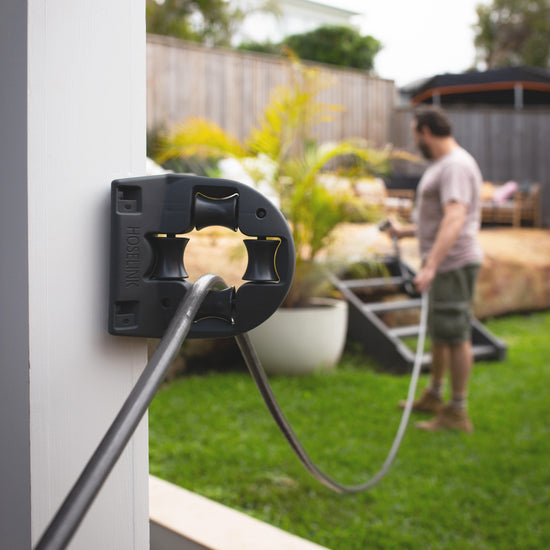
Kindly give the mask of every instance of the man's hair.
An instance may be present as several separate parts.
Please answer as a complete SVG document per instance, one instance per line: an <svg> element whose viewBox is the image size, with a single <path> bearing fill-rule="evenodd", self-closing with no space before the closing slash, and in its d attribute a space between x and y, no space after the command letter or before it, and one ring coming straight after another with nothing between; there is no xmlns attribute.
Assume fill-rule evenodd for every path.
<svg viewBox="0 0 550 550"><path fill-rule="evenodd" d="M441 137L447 137L452 135L452 125L446 113L440 108L436 106L423 106L418 108L414 112L414 119L416 122L416 127L417 131L421 131L422 127L427 126L434 136Z"/></svg>

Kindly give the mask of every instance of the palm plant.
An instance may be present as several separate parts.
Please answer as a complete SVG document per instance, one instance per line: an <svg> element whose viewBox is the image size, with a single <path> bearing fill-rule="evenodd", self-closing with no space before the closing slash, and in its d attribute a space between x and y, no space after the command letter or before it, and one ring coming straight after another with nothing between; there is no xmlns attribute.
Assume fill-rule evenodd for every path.
<svg viewBox="0 0 550 550"><path fill-rule="evenodd" d="M342 108L319 101L318 96L330 83L318 68L307 67L291 56L290 60L291 76L289 84L276 87L256 127L252 129L244 144L211 121L198 118L189 119L177 127L175 131L162 139L157 159L161 163L171 158L192 156L213 157L231 157L239 161L255 183L267 180L278 197L281 210L287 218L292 229L297 258L294 282L284 305L290 307L306 304L311 295L320 253L326 246L336 225L358 214L366 221L380 215L375 207L364 204L353 195L351 181L347 189L330 190L322 181L323 169L337 157L358 159L365 170L377 173L386 171L393 153L390 149L378 150L371 148L364 140L352 139L331 143L318 144L312 139L314 127L330 120Z"/></svg>

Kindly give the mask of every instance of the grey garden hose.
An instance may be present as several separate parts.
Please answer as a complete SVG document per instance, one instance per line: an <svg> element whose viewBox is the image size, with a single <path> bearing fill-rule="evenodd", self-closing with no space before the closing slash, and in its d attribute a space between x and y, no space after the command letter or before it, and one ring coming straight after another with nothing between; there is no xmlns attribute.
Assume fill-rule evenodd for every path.
<svg viewBox="0 0 550 550"><path fill-rule="evenodd" d="M218 285L227 286L218 275L207 274L197 279L179 305L164 335L140 377L107 432L76 482L33 550L63 550L70 541L142 418L154 397L191 327L196 314L211 288Z"/></svg>
<svg viewBox="0 0 550 550"><path fill-rule="evenodd" d="M365 482L355 485L343 485L320 470L310 458L303 446L293 431L288 421L280 409L259 359L247 334L240 335L235 337L250 373L255 382L268 409L285 438L306 469L320 482L337 493L346 494L360 493L370 489L384 477L394 460L400 446L409 421L421 369L425 342L428 310L427 305L427 293L422 293L421 298L421 312L420 325L416 353L411 376L406 403L397 432L389 452L380 470L370 479Z"/></svg>
<svg viewBox="0 0 550 550"><path fill-rule="evenodd" d="M194 317L208 293L214 286L226 284L218 275L207 274L197 279L178 307L161 341L110 427L33 550L62 550L67 546L134 432L154 397L181 345L190 330ZM380 471L367 482L352 486L340 484L322 472L311 460L279 407L264 371L247 334L235 337L250 372L273 418L293 450L309 472L324 485L339 493L358 493L371 488L386 474L400 446L409 418L421 368L426 328L427 307L425 294L423 293L420 328L415 361L406 404L397 433L389 453Z"/></svg>

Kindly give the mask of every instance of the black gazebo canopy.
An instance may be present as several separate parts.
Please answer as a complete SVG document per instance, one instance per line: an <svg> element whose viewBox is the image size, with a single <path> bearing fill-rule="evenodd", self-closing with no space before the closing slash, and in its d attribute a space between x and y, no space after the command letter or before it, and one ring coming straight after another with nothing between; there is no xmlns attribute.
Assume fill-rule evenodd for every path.
<svg viewBox="0 0 550 550"><path fill-rule="evenodd" d="M520 109L524 106L545 105L550 105L550 71L540 68L521 66L489 70L481 72L474 71L458 74L442 74L420 81L415 82L402 88L401 93L409 96L413 104L426 103L444 105L469 104L480 104L506 106L513 106Z"/></svg>

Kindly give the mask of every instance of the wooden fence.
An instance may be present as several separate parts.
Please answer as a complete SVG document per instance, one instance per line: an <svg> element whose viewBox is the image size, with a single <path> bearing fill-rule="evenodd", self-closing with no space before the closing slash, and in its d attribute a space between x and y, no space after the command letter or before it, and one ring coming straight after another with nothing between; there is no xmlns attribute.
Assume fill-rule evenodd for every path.
<svg viewBox="0 0 550 550"><path fill-rule="evenodd" d="M149 35L147 41L147 131L171 128L188 117L197 116L210 119L240 139L244 139L265 107L274 88L289 80L289 64L286 59L268 55L212 48L164 37ZM513 179L519 182L538 181L542 184L543 224L550 227L550 109L526 109L519 111L500 108L454 107L446 109L452 119L456 139L477 158L486 180L500 182ZM397 107L397 92L393 81L368 76L364 72L323 66L324 71L334 79L334 85L321 93L320 100L343 106L344 111L318 129L317 136L320 142L355 137L367 138L375 147L391 143L396 147L416 152L410 136L411 109ZM422 166L397 166L419 174Z"/></svg>
<svg viewBox="0 0 550 550"><path fill-rule="evenodd" d="M168 129L192 115L211 119L240 139L245 138L263 110L274 87L289 81L289 63L286 59L268 55L212 48L168 38L149 35L147 41L147 130ZM391 117L396 103L396 89L393 81L376 78L357 70L343 70L325 66L324 70L334 81L334 85L322 92L319 100L343 106L344 111L336 116L334 120L319 127L317 137L322 141L356 137L367 138L374 146L383 146L390 142Z"/></svg>

